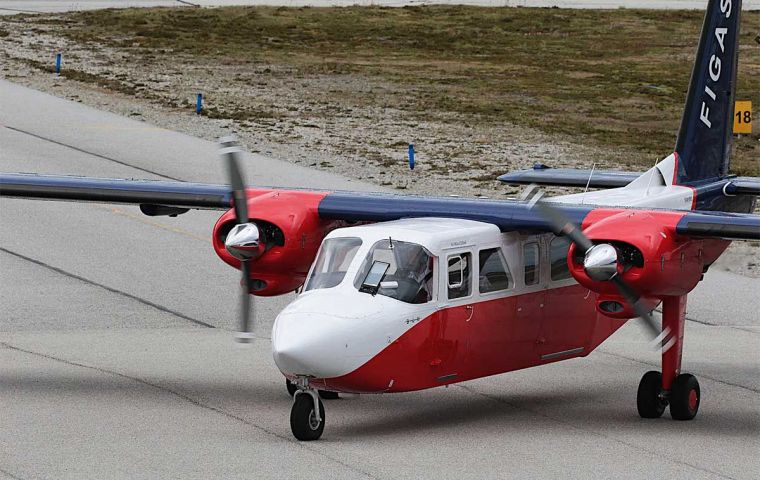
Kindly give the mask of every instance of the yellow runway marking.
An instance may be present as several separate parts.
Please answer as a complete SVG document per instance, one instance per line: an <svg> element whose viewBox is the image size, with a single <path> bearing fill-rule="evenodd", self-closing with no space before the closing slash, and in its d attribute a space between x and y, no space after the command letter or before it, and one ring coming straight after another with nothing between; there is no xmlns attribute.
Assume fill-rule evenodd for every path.
<svg viewBox="0 0 760 480"><path fill-rule="evenodd" d="M202 237L191 232L178 228L170 227L148 219L143 214L137 215L130 213L118 208L105 206L99 206L102 208L115 214L123 216L137 221L147 225L185 236L206 243L210 243L210 237Z"/></svg>

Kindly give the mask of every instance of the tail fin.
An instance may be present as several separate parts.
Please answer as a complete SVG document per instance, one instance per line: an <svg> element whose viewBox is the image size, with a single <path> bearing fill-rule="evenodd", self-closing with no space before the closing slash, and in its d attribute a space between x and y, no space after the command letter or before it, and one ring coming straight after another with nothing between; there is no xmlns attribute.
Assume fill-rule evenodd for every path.
<svg viewBox="0 0 760 480"><path fill-rule="evenodd" d="M675 150L678 160L675 184L689 184L701 180L721 177L728 174L732 138L734 99L737 77L738 40L741 10L741 0L709 0L700 39Z"/></svg>

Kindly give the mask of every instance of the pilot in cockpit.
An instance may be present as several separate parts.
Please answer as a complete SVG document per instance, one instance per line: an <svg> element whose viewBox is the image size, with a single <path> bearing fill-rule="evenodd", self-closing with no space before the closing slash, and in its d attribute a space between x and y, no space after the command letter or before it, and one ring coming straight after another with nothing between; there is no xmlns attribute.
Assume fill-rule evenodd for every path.
<svg viewBox="0 0 760 480"><path fill-rule="evenodd" d="M398 268L396 274L397 278L409 280L408 287L411 290L400 296L410 303L425 303L432 299L433 261L433 257L429 255L425 249L418 245L410 244L404 248L396 249Z"/></svg>

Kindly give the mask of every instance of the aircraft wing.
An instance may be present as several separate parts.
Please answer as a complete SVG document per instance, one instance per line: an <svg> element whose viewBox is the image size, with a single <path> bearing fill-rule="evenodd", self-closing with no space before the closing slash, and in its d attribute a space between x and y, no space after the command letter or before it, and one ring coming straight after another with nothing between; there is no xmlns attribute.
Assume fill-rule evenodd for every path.
<svg viewBox="0 0 760 480"><path fill-rule="evenodd" d="M169 181L137 180L68 176L15 173L1 173L0 178L0 196L49 200L170 206L182 209L205 209L228 210L232 205L232 193L229 185L220 185Z"/></svg>
<svg viewBox="0 0 760 480"><path fill-rule="evenodd" d="M232 208L232 193L228 185L164 181L138 180L28 174L0 174L0 196L52 200L137 204L147 215L176 215L191 209L206 209L227 210ZM380 222L412 217L442 217L468 219L495 224L503 231L553 231L553 227L526 202L510 200L467 199L456 197L428 197L379 193L331 192L324 194L318 205L318 213L321 218L338 220ZM743 240L760 240L760 215L714 212L677 211L672 213L683 214L676 226L676 233L684 236L707 237ZM560 209L570 221L577 225L582 225L587 216L599 207L588 205L571 205L556 203L556 208ZM740 181L736 187L747 188ZM260 189L268 192L276 189Z"/></svg>
<svg viewBox="0 0 760 480"><path fill-rule="evenodd" d="M719 238L742 240L760 240L760 215L719 212L687 212L678 223L676 229L676 233L687 236Z"/></svg>

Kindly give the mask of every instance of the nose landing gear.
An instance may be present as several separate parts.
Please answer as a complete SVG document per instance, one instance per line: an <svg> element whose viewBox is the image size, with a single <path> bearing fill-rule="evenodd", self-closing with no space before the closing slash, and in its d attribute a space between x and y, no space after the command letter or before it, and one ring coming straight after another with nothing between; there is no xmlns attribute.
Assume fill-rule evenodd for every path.
<svg viewBox="0 0 760 480"><path fill-rule="evenodd" d="M325 421L324 409L321 401L315 391L310 390L306 391L299 391L295 395L290 417L291 430L296 439L303 441L311 441L319 439L323 433Z"/></svg>
<svg viewBox="0 0 760 480"><path fill-rule="evenodd" d="M287 385L289 393L294 388L293 405L291 411L290 420L291 430L296 439L303 441L311 441L319 439L323 433L325 422L325 415L323 405L316 390L310 387L308 383L308 378L299 378L294 382L288 381Z"/></svg>
<svg viewBox="0 0 760 480"><path fill-rule="evenodd" d="M338 392L323 390L318 390L319 395L322 399L327 400L332 400L340 398L340 397ZM286 387L289 395L292 397L298 389L295 383L290 380L286 378Z"/></svg>

